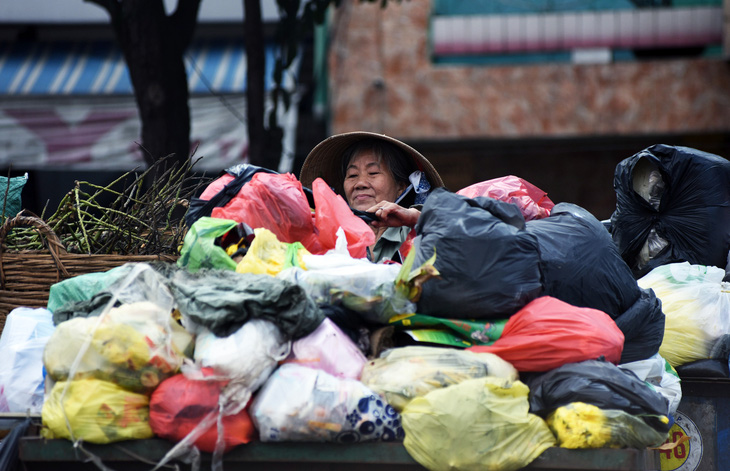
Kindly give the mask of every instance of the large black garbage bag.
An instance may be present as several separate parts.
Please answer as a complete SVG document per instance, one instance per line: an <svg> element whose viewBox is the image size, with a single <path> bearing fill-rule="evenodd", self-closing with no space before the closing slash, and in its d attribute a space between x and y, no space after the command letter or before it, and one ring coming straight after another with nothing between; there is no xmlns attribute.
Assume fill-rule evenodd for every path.
<svg viewBox="0 0 730 471"><path fill-rule="evenodd" d="M616 209L611 218L612 234L619 251L638 279L656 267L665 264L685 261L695 264L724 267L730 244L730 161L716 155L685 147L657 144L641 151L618 164L615 171L614 183L617 199Z"/></svg>
<svg viewBox="0 0 730 471"><path fill-rule="evenodd" d="M186 224L189 228L201 217L210 216L214 208L224 206L234 198L245 184L249 182L257 172L276 173L275 171L249 164L241 164L229 168L224 171L221 176L228 174L235 177L212 197L207 200L199 198L191 198L189 209L185 217Z"/></svg>
<svg viewBox="0 0 730 471"><path fill-rule="evenodd" d="M588 360L581 362L567 364L545 373L531 375L521 378L530 388L529 398L530 412L545 418L557 408L575 402L591 404L602 409L616 409L640 417L653 428L661 432L667 432L670 427L668 418L669 408L668 400L635 375L632 371L622 369L605 360Z"/></svg>
<svg viewBox="0 0 730 471"><path fill-rule="evenodd" d="M535 236L538 241L544 293L575 306L597 309L606 313L615 321L624 334L625 342L621 359L622 363L646 359L658 352L664 334L664 316L661 310L661 304L652 291L641 289L628 266L621 257L609 233L601 222L585 209L571 203L560 203L554 207L548 218L526 222L527 231Z"/></svg>
<svg viewBox="0 0 730 471"><path fill-rule="evenodd" d="M542 293L537 240L534 235L525 230L525 220L517 206L487 197L467 198L441 188L433 191L426 201L416 228L417 236L413 243L416 254L414 266L419 266L436 253L435 266L440 273L440 279L432 279L424 283L422 294L417 306L419 313L440 317L459 318L482 318L509 317Z"/></svg>

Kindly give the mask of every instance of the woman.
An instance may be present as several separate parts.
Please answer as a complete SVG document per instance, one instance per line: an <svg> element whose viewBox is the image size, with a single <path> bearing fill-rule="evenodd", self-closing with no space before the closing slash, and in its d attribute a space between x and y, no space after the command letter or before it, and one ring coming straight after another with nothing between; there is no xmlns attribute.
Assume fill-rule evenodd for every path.
<svg viewBox="0 0 730 471"><path fill-rule="evenodd" d="M311 187L313 181L319 177L332 186L336 193L342 195L353 209L373 213L377 219L371 223L376 236L376 242L368 251L369 259L375 262L387 260L400 261L398 250L416 223L420 214L420 207L431 189L443 186L443 181L431 163L419 152L397 139L381 134L360 131L335 135L326 139L317 145L306 158L300 174L300 180L304 187Z"/></svg>

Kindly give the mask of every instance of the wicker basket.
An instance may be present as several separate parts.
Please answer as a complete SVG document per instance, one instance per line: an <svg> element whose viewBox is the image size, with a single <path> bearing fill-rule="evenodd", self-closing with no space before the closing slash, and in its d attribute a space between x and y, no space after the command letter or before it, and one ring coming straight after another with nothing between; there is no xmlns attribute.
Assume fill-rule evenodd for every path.
<svg viewBox="0 0 730 471"><path fill-rule="evenodd" d="M174 262L179 257L172 255L91 255L67 253L60 240L48 224L38 217L22 211L15 217L7 220L0 228L0 333L2 332L8 313L17 307L46 307L51 285L68 278L83 274L106 271L129 262L146 262L158 260ZM41 234L46 251L6 251L5 242L7 236L14 227L31 227Z"/></svg>

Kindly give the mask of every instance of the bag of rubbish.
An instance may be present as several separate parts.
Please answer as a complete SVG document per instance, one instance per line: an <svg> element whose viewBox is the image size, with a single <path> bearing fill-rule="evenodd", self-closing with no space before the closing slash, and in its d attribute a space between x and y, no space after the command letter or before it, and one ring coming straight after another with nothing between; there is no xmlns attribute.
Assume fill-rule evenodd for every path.
<svg viewBox="0 0 730 471"><path fill-rule="evenodd" d="M629 362L649 358L659 350L664 332L664 318L660 303L651 291L642 292L630 269L621 257L610 235L599 220L583 208L569 203L560 203L553 208L549 218L526 222L527 231L535 236L539 245L539 254L543 278L544 294L561 300L575 306L597 309L606 313L613 319L624 334L625 339L621 362Z"/></svg>
<svg viewBox="0 0 730 471"><path fill-rule="evenodd" d="M320 253L320 246L314 230L314 221L307 198L299 181L291 174L272 174L260 172L254 175L249 183L242 187L236 196L226 205L212 209L212 217L232 220L245 223L252 228L266 228L275 234L278 240L289 243L300 242L312 253Z"/></svg>
<svg viewBox="0 0 730 471"><path fill-rule="evenodd" d="M685 261L691 264L724 267L730 243L730 161L716 155L686 147L658 144L647 148L620 162L615 169L614 184L617 200L616 210L611 217L611 233L621 255L638 279L660 265Z"/></svg>
<svg viewBox="0 0 730 471"><path fill-rule="evenodd" d="M375 264L365 259L358 259L338 253L329 254L304 256L303 261L307 269L296 267L286 269L278 274L277 278L301 286L317 304L340 304L358 313L367 321L380 324L387 324L390 318L398 314L416 312L416 304L397 292L396 287L396 279L401 269L401 264Z"/></svg>
<svg viewBox="0 0 730 471"><path fill-rule="evenodd" d="M513 366L496 355L488 353L479 353L449 348L422 346L405 346L387 350L381 354L379 358L369 361L363 369L361 379L365 385L380 395L398 411L402 411L406 404L415 397L423 396L433 390L450 386L471 379L489 376L517 380L518 372Z"/></svg>
<svg viewBox="0 0 730 471"><path fill-rule="evenodd" d="M547 371L569 363L598 358L602 356L614 363L619 362L625 336L608 315L595 309L577 307L548 296L543 296L531 302L510 318L505 326L501 337L491 345L469 347L470 351L493 353L512 364L519 372L536 372Z"/></svg>
<svg viewBox="0 0 730 471"><path fill-rule="evenodd" d="M487 197L467 198L437 187L427 199L416 227L417 234L413 248L416 252L415 266L419 266L436 254L435 267L441 277L424 283L417 313L450 318L500 318L509 317L542 293L541 275L539 261L539 246L535 236L525 229L525 220L517 206Z"/></svg>
<svg viewBox="0 0 730 471"><path fill-rule="evenodd" d="M508 175L473 184L456 192L458 194L470 198L483 196L514 204L518 206L526 221L544 218L549 216L554 204L543 190L523 179L513 175Z"/></svg>
<svg viewBox="0 0 730 471"><path fill-rule="evenodd" d="M92 443L103 444L132 439L146 439L155 436L149 424L149 400L148 396L131 392L111 382L89 378L70 381L59 381L53 386L43 406L41 415L43 426L40 434L45 438L66 438L74 441L81 440Z"/></svg>
<svg viewBox="0 0 730 471"><path fill-rule="evenodd" d="M40 412L43 403L44 393L44 380L42 356L44 348L54 329L51 312L43 308L35 309L20 307L12 310L7 316L0 340L0 349L3 359L0 363L0 412Z"/></svg>
<svg viewBox="0 0 730 471"><path fill-rule="evenodd" d="M564 365L542 374L530 375L524 379L530 390L530 411L542 417L546 417L559 407L576 402L591 404L605 410L614 409L623 411L640 418L650 426L661 433L667 433L671 425L668 416L668 401L650 385L641 380L631 371L622 369L606 360L590 360Z"/></svg>
<svg viewBox="0 0 730 471"><path fill-rule="evenodd" d="M6 219L15 217L23 208L22 201L22 191L28 180L28 173L23 174L25 175L13 177L0 176L0 194L4 196L0 201L2 204L0 215L2 215L2 222Z"/></svg>
<svg viewBox="0 0 730 471"><path fill-rule="evenodd" d="M103 316L72 319L59 324L49 339L43 353L43 362L49 376L56 381L71 379L94 378L112 382L121 387L139 393L151 393L162 380L178 372L193 337L173 319L170 312L151 302L137 302L112 308ZM82 355L78 365L73 365L78 355Z"/></svg>
<svg viewBox="0 0 730 471"><path fill-rule="evenodd" d="M633 372L638 378L644 381L665 398L668 403L668 411L669 415L674 415L680 403L682 396L681 381L678 372L658 353L647 359L628 363L618 364L619 368Z"/></svg>
<svg viewBox="0 0 730 471"><path fill-rule="evenodd" d="M329 318L325 318L321 325L313 332L307 336L292 342L291 353L285 362L323 370L334 376L344 378L359 379L363 368L367 361L366 357L348 336Z"/></svg>
<svg viewBox="0 0 730 471"><path fill-rule="evenodd" d="M182 374L178 374L163 381L150 397L150 414L149 423L155 435L178 443L195 429L208 414L219 414L219 399L223 390L228 382L211 379L191 379ZM247 443L254 439L256 432L247 410L243 407L237 414L221 416L225 452L236 446ZM211 453L215 451L218 438L218 424L214 423L209 427L193 442L200 451Z"/></svg>
<svg viewBox="0 0 730 471"><path fill-rule="evenodd" d="M263 319L251 319L231 335L224 337L218 337L208 330L203 330L196 335L194 357L196 364L203 368L208 368L218 376L228 378L254 391L264 383L277 366L278 362L286 358L290 352L291 342L286 339L279 328L270 321Z"/></svg>
<svg viewBox="0 0 730 471"><path fill-rule="evenodd" d="M442 338L456 338L455 342L448 342L447 344L466 347L476 345L491 345L501 337L504 327L508 319L479 319L449 319L413 313L400 315L390 319L389 324L404 332L416 340L424 342L434 342Z"/></svg>
<svg viewBox="0 0 730 471"><path fill-rule="evenodd" d="M676 368L687 363L710 358L713 345L724 335L730 334L730 283L722 281L725 274L723 269L711 266L692 265L688 262L660 265L637 281L642 288L653 290L662 303L662 309L665 315L665 329L662 343L658 353Z"/></svg>
<svg viewBox="0 0 730 471"><path fill-rule="evenodd" d="M254 230L255 236L242 259L238 263L235 270L240 273L266 274L274 276L286 268L294 266L305 267L301 257L310 253L300 242L288 243L280 242L272 232L264 228L258 228Z"/></svg>
<svg viewBox="0 0 730 471"><path fill-rule="evenodd" d="M88 300L98 293L107 289L130 274L134 264L130 263L129 263L101 272L88 273L74 276L53 284L50 287L49 297L47 306L48 310L54 313L63 307L68 303Z"/></svg>
<svg viewBox="0 0 730 471"><path fill-rule="evenodd" d="M406 405L402 413L403 425L406 433L404 445L409 454L424 467L432 471L447 471L451 470L474 471L489 469L508 471L520 469L528 465L544 451L555 444L555 439L543 419L528 412L528 388L523 382L488 376L483 378L471 379L446 388L433 390L424 396L415 398Z"/></svg>
<svg viewBox="0 0 730 471"><path fill-rule="evenodd" d="M201 217L194 223L186 233L177 263L179 267L184 267L193 272L197 271L202 268L214 268L235 270L236 263L222 246L216 245L216 240L223 236L236 227L237 222L233 220L208 217Z"/></svg>
<svg viewBox="0 0 730 471"><path fill-rule="evenodd" d="M645 423L642 419L621 410L603 409L593 405L580 402L574 402L558 408L547 416L546 422L555 436L560 447L572 449L599 448L635 448L640 449L659 446L666 440L668 432L660 432Z"/></svg>
<svg viewBox="0 0 730 471"><path fill-rule="evenodd" d="M278 172L249 164L239 164L226 169L220 176L208 185L199 197L190 199L190 207L185 217L187 227L190 227L198 220L203 217L210 217L214 208L224 206L236 196L244 185L250 181L256 173L262 172L274 174Z"/></svg>
<svg viewBox="0 0 730 471"><path fill-rule="evenodd" d="M315 442L352 443L371 441L390 441L401 440L404 434L399 414L379 396L357 380L335 377L324 371L289 363L280 366L263 386L254 399L249 409L262 442L306 441Z"/></svg>

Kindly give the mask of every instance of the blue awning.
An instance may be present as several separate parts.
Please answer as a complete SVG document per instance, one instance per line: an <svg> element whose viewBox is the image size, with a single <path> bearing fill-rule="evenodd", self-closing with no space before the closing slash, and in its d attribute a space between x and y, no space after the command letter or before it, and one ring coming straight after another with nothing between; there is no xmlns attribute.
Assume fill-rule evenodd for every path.
<svg viewBox="0 0 730 471"><path fill-rule="evenodd" d="M54 42L20 43L0 43L0 95L26 96L33 95L108 95L133 94L133 90L121 51L113 41L74 42L60 41ZM189 49L186 55L186 67L188 76L190 94L233 93L244 93L246 88L246 54L241 41L197 41ZM273 88L274 46L267 46L265 86L268 91Z"/></svg>

